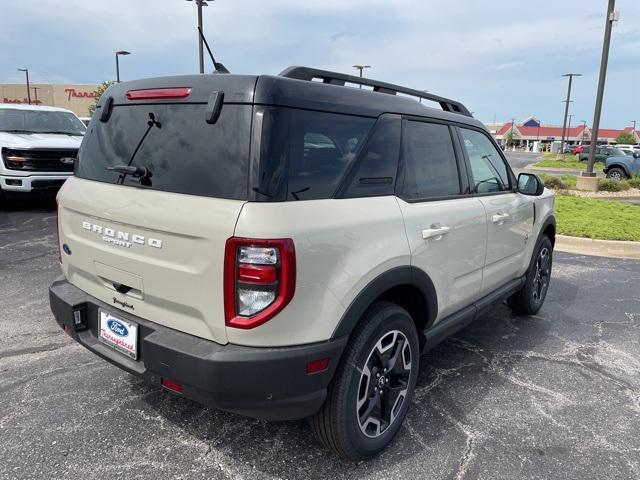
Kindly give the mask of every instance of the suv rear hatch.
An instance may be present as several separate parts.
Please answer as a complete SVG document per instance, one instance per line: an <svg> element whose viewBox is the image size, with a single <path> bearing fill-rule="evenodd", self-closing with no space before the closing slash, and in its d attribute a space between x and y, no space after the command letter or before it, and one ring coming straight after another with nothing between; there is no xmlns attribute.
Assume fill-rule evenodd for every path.
<svg viewBox="0 0 640 480"><path fill-rule="evenodd" d="M118 84L110 88L102 97L79 152L74 178L65 184L59 195L59 230L63 270L67 279L83 291L109 304L114 311L120 309L174 329L221 343L226 343L223 292L223 271L225 243L233 234L237 218L247 197L252 101L256 77L229 75L208 75L163 78ZM208 123L215 100L215 92L224 92L224 100L215 123Z"/></svg>

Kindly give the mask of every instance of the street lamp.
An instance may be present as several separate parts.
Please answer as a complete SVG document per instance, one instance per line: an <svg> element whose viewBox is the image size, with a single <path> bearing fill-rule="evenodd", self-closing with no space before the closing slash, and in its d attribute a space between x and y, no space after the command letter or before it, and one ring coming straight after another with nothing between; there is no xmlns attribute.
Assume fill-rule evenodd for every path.
<svg viewBox="0 0 640 480"><path fill-rule="evenodd" d="M572 83L572 79L577 76L581 76L581 74L575 73L568 73L561 76L570 78L569 79L565 108L563 128L562 131L562 136L560 148L560 154L564 153L564 148L566 129L567 121L570 99Z"/></svg>
<svg viewBox="0 0 640 480"><path fill-rule="evenodd" d="M197 6L198 28L199 28L198 35L199 57L199 71L202 75L204 72L204 58L203 41L199 31L203 31L203 23L202 8L208 6L208 2L204 0L185 0L190 2L195 1Z"/></svg>
<svg viewBox="0 0 640 480"><path fill-rule="evenodd" d="M28 104L31 105L30 87L29 78L29 73L27 68L21 68L16 70L19 71L25 72L26 76L27 94Z"/></svg>
<svg viewBox="0 0 640 480"><path fill-rule="evenodd" d="M116 83L120 83L119 59L118 57L121 55L130 55L130 52L122 50L120 51L115 52L116 68Z"/></svg>
<svg viewBox="0 0 640 480"><path fill-rule="evenodd" d="M602 52L599 78L592 130L591 141L591 147L589 151L589 158L586 172L581 173L586 177L595 177L594 171L595 153L597 145L599 127L603 98L611 37L612 26L614 22L618 20L618 14L614 11L615 5L615 0L609 0L608 5L605 23L605 29ZM594 188L597 190L597 184L593 179Z"/></svg>
<svg viewBox="0 0 640 480"><path fill-rule="evenodd" d="M369 65L353 65L353 69L354 68L359 70L359 77L362 78L363 76L363 70L369 68L373 68ZM362 87L361 83L359 86L360 90Z"/></svg>

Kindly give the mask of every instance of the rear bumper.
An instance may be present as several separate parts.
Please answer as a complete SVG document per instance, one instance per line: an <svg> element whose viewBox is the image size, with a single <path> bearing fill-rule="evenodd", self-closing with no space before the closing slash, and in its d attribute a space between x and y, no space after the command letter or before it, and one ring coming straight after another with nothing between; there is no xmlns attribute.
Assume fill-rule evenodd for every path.
<svg viewBox="0 0 640 480"><path fill-rule="evenodd" d="M223 345L170 329L119 310L88 295L61 277L51 285L49 294L51 308L57 322L62 327L67 326L74 340L111 363L160 387L162 378L170 379L183 385L182 395L205 405L265 420L292 420L306 417L316 412L324 402L328 385L333 376L347 341L347 337L319 343L291 347L265 348L246 347L229 344ZM132 360L98 341L98 308L107 309L125 320L137 323L139 327L138 360ZM325 371L310 375L306 373L307 362L329 357L329 368ZM81 311L86 328L77 332L74 327L73 314L76 309Z"/></svg>

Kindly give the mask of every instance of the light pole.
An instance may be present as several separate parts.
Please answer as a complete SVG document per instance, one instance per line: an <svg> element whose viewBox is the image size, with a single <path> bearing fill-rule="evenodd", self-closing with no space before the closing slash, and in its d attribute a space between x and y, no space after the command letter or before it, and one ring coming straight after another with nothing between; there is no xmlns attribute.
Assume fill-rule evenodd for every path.
<svg viewBox="0 0 640 480"><path fill-rule="evenodd" d="M116 82L120 84L120 79L119 60L119 56L122 55L130 55L130 52L122 50L120 51L115 52L116 68Z"/></svg>
<svg viewBox="0 0 640 480"><path fill-rule="evenodd" d="M605 30L603 44L600 70L597 94L591 138L591 147L589 151L589 158L586 172L582 173L583 176L590 177L595 177L595 173L593 172L598 136L604 91L610 44L611 38L611 34L613 22L617 21L618 17L614 10L615 6L615 0L609 0L608 5L605 24Z"/></svg>
<svg viewBox="0 0 640 480"><path fill-rule="evenodd" d="M585 135L587 127L587 123L586 120L581 120L581 121L583 124L583 129L582 133L581 144L583 144L585 139Z"/></svg>
<svg viewBox="0 0 640 480"><path fill-rule="evenodd" d="M353 65L353 69L354 68L359 70L359 77L362 78L363 76L363 70L369 68L373 68L369 65ZM361 83L359 86L360 90L362 87Z"/></svg>
<svg viewBox="0 0 640 480"><path fill-rule="evenodd" d="M568 87L566 100L563 126L562 132L562 136L560 148L560 154L564 153L564 148L566 129L568 113L571 93L572 81L573 77L577 76L581 76L581 74L573 73L568 73L561 76L565 77L569 77Z"/></svg>
<svg viewBox="0 0 640 480"><path fill-rule="evenodd" d="M636 135L636 120L633 120L631 121L633 125L633 130L632 132L635 138Z"/></svg>
<svg viewBox="0 0 640 480"><path fill-rule="evenodd" d="M571 130L570 132L571 126L571 121L574 115L572 114L571 113L568 117L567 136L566 134L567 139L567 143L569 143L571 135Z"/></svg>
<svg viewBox="0 0 640 480"><path fill-rule="evenodd" d="M31 105L30 87L29 78L29 73L27 68L21 68L16 70L19 71L25 72L26 76L27 94L28 104Z"/></svg>
<svg viewBox="0 0 640 480"><path fill-rule="evenodd" d="M201 36L199 32L203 30L203 23L202 8L208 6L207 1L203 0L185 0L190 2L195 1L197 8L197 12L198 28L200 29L198 33L199 59L199 73L204 74L204 50L203 41Z"/></svg>
<svg viewBox="0 0 640 480"><path fill-rule="evenodd" d="M37 92L39 88L40 87L32 87L32 88L34 91L34 95L35 99L34 100L36 105L38 105L38 97Z"/></svg>

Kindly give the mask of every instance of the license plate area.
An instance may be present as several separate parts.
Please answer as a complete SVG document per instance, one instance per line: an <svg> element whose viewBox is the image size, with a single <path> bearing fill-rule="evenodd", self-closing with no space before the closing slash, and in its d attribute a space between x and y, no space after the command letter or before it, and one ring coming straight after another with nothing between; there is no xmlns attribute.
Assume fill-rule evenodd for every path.
<svg viewBox="0 0 640 480"><path fill-rule="evenodd" d="M138 326L136 323L127 321L100 308L99 313L99 341L105 344L119 352L135 360L137 359L138 349Z"/></svg>

